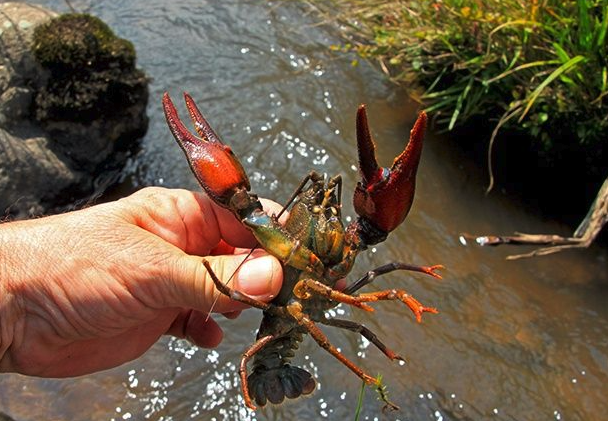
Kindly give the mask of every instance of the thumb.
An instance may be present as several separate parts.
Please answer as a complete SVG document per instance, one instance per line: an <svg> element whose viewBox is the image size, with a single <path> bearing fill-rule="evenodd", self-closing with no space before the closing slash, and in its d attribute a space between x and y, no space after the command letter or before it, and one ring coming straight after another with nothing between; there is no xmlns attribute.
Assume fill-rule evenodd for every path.
<svg viewBox="0 0 608 421"><path fill-rule="evenodd" d="M222 283L230 288L257 300L268 302L278 294L282 283L282 268L279 261L262 250L254 250L250 256L240 255L207 256L203 259L208 261L213 272ZM172 292L169 296L171 301L170 305L185 308L192 308L205 313L213 312L222 313L237 311L247 308L245 304L235 301L218 291L210 274L202 263L203 258L183 254L176 262L167 281Z"/></svg>

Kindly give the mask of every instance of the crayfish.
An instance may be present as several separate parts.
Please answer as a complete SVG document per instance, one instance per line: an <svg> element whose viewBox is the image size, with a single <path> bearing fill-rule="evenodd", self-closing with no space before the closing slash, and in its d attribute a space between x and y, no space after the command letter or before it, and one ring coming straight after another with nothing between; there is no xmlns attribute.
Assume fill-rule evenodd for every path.
<svg viewBox="0 0 608 421"><path fill-rule="evenodd" d="M424 312L436 313L437 309L426 307L405 291L398 289L364 293L357 293L362 287L371 283L377 276L397 270L418 271L440 279L437 271L442 265L418 266L401 263L390 263L374 269L341 290L334 289L335 284L351 271L357 255L369 246L384 241L389 233L403 222L413 202L417 168L420 160L427 119L425 112L420 113L410 134L410 139L405 149L395 160L390 169L379 167L375 155L375 145L369 129L365 108L362 104L357 111L356 123L361 181L357 184L354 195L354 205L358 218L345 227L341 219L342 177L338 175L328 179L314 170L306 175L285 206L289 211L285 225L280 225L277 215L266 215L257 196L250 192L250 184L241 164L229 146L224 145L199 110L190 95L184 94L187 109L199 137L191 134L180 120L176 109L167 92L163 97L163 108L170 130L185 154L192 170L207 195L219 205L228 209L253 233L262 248L279 259L283 264L284 281L278 296L269 303L264 303L231 288L216 276L207 261L202 260L218 290L233 299L263 310L263 318L254 344L244 352L239 369L244 401L249 408L256 410L253 400L262 407L268 402L279 404L286 398L294 398L312 393L317 384L309 371L288 364L306 334L368 384L374 386L385 397L380 380L369 375L343 355L317 326L321 324L358 332L392 360L404 360L390 349L368 328L353 321L326 317L325 312L341 303L372 311L368 303L384 300L397 300L407 305L419 322ZM247 365L253 358L251 375L247 373Z"/></svg>

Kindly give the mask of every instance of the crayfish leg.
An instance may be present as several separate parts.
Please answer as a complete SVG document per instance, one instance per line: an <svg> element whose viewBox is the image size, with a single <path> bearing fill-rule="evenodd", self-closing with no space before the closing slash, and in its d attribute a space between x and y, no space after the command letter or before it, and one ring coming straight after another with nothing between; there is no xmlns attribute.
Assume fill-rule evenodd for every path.
<svg viewBox="0 0 608 421"><path fill-rule="evenodd" d="M445 268L443 265L424 266L413 265L399 262L393 262L381 266L367 272L365 275L346 287L343 291L346 294L351 294L357 291L363 287L373 282L377 276L378 276L398 270L405 270L423 273L438 279L442 279L442 276L435 271Z"/></svg>
<svg viewBox="0 0 608 421"><path fill-rule="evenodd" d="M361 324L353 321L341 319L337 319L327 319L321 322L322 324L352 331L358 333L373 344L391 360L396 360L405 361L405 359L397 354L385 345L377 336L377 335L368 328Z"/></svg>
<svg viewBox="0 0 608 421"><path fill-rule="evenodd" d="M253 307L259 308L266 311L272 311L272 305L253 298L241 292L229 287L220 280L215 273L211 267L209 262L205 259L203 259L202 262L207 271L209 275L212 279L218 291L223 294L235 301L238 301Z"/></svg>
<svg viewBox="0 0 608 421"><path fill-rule="evenodd" d="M372 307L364 303L359 297L350 295L334 289L320 282L313 279L303 279L296 284L293 291L295 296L302 299L308 299L313 294L326 297L330 300L351 305L370 312L375 311Z"/></svg>
<svg viewBox="0 0 608 421"><path fill-rule="evenodd" d="M407 305L414 314L418 322L421 322L422 314L426 312L435 314L439 313L437 309L432 307L427 307L422 304L410 294L403 290L392 289L389 290L360 294L353 297L365 302L388 301L398 300Z"/></svg>
<svg viewBox="0 0 608 421"><path fill-rule="evenodd" d="M302 312L301 304L295 303L286 307L290 313L296 320L300 326L304 327L311 336L321 347L327 351L369 385L379 386L379 381L373 377L367 374L359 367L342 354L334 345L332 345L327 337L310 318L309 316Z"/></svg>

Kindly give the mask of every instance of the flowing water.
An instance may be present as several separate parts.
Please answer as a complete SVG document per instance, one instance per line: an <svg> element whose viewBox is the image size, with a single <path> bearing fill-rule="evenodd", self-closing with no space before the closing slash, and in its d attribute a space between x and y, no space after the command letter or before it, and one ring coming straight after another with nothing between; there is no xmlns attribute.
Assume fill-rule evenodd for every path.
<svg viewBox="0 0 608 421"><path fill-rule="evenodd" d="M375 288L404 287L424 303L438 307L440 315L427 315L419 325L402 304L381 302L373 315L341 307L335 313L363 322L409 361L404 365L394 364L354 333L325 329L333 342L371 374L382 373L392 400L401 405L402 411L384 414L373 390L366 391L360 420L604 420L608 411L608 360L607 251L599 246L542 258L509 262L504 257L514 249L485 249L461 245L458 233L510 233L514 231L569 234L570 228L550 220L544 220L497 193L485 197L483 173L446 139L430 131L419 172L417 197L408 220L382 244L359 257L354 273L358 274L384 263L397 260L423 264L445 264L444 281L410 274L391 274L377 280ZM354 118L357 104L367 102L371 125L379 142L380 161L387 166L404 145L418 106L408 99L408 93L388 83L380 72L365 64L350 65L354 57L332 53L328 47L340 42L334 29L315 25L316 19L296 4L243 1L71 1L75 8L101 16L119 35L135 42L139 64L151 78L150 127L139 152L131 159L124 176L124 193L145 185L198 188L180 151L166 128L160 105L162 92L170 91L185 116L179 96L184 89L190 92L214 127L241 158L257 193L283 202L309 170L345 175L345 215L353 215L349 197L357 178ZM302 346L298 361L312 370L320 386L311 397L254 412L244 409L236 371L242 351L252 342L261 314L251 309L236 321L219 320L226 333L224 342L215 350L201 350L182 340L164 338L138 360L109 371L73 379L38 379L12 375L0 375L0 410L17 420L189 420L303 420L322 419L353 420L361 381L308 338ZM64 1L50 0L38 3L62 12L68 10Z"/></svg>

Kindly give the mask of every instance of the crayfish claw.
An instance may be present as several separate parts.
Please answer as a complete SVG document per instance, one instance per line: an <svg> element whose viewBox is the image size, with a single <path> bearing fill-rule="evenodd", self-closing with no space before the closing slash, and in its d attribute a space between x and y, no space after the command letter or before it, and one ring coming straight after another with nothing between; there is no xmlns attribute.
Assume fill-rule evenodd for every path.
<svg viewBox="0 0 608 421"><path fill-rule="evenodd" d="M358 152L361 175L366 184L373 184L379 181L382 176L382 170L378 165L376 158L375 148L375 144L369 128L365 105L363 103L358 107L356 119L356 128Z"/></svg>
<svg viewBox="0 0 608 421"><path fill-rule="evenodd" d="M191 134L180 119L175 106L167 92L164 92L162 100L163 110L170 130L176 140L185 153L188 153L185 151L191 149L201 141Z"/></svg>
<svg viewBox="0 0 608 421"><path fill-rule="evenodd" d="M162 100L164 113L171 132L185 154L189 164L199 183L210 197L218 204L233 211L237 214L243 209L248 209L257 207L261 208L256 198L249 194L250 186L248 178L241 164L230 148L222 143L198 109L189 94L183 93L189 113L199 137L195 136L184 126L168 93L164 93Z"/></svg>
<svg viewBox="0 0 608 421"><path fill-rule="evenodd" d="M184 92L184 98L188 112L193 123L195 129L199 136L203 139L210 142L223 144L222 143L219 137L213 130L208 122L204 117L196 105L196 104L190 95L186 92Z"/></svg>
<svg viewBox="0 0 608 421"><path fill-rule="evenodd" d="M357 112L357 142L359 154L359 166L362 179L357 185L353 199L356 212L362 218L366 220L374 227L385 233L389 233L402 223L409 212L414 198L416 173L421 156L424 134L427 123L427 116L424 111L420 113L410 133L410 138L408 144L400 155L396 157L390 169L379 167L376 159L374 142L369 129L365 107L361 105ZM368 230L362 222L363 229ZM375 238L365 234L364 237Z"/></svg>

